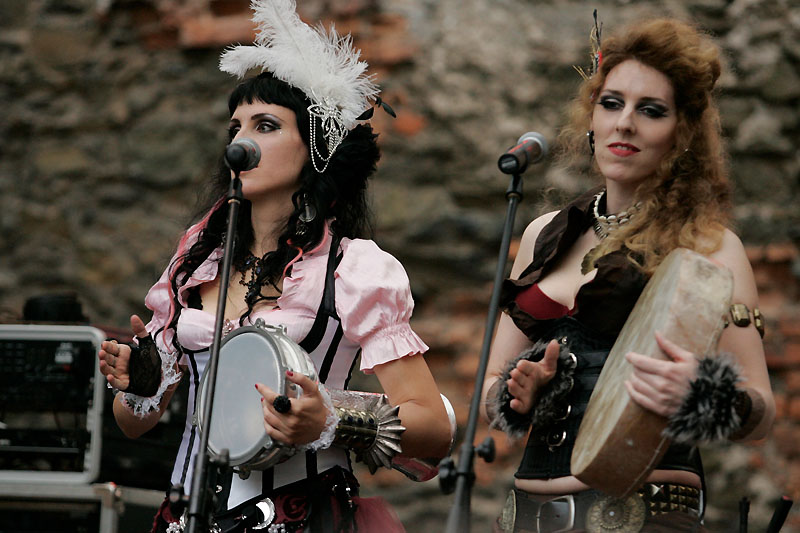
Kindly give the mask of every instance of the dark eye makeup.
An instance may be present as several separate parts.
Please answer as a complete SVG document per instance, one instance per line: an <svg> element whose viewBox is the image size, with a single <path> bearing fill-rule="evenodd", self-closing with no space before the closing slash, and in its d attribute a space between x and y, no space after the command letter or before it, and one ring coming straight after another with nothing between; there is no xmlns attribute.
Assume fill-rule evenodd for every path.
<svg viewBox="0 0 800 533"><path fill-rule="evenodd" d="M637 105L637 111L650 118L661 118L669 115L669 108L665 105L658 102L650 98L644 98ZM625 102L621 97L613 95L603 95L598 99L598 104L607 110L619 110L625 108Z"/></svg>

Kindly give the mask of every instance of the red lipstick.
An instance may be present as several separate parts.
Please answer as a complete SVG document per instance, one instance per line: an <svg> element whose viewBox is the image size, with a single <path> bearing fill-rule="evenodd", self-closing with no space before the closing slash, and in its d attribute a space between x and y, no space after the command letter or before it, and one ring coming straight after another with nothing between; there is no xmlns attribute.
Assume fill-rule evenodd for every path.
<svg viewBox="0 0 800 533"><path fill-rule="evenodd" d="M612 154L621 157L626 157L634 155L640 151L636 146L626 143L612 143L608 145L608 147Z"/></svg>

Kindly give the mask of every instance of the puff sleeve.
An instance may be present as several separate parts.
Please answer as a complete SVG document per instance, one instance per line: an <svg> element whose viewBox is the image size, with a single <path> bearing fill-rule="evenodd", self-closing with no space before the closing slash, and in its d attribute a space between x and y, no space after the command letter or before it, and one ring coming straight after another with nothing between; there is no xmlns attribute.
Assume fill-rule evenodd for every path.
<svg viewBox="0 0 800 533"><path fill-rule="evenodd" d="M404 357L427 351L428 347L412 329L409 322L414 306L408 276L398 260L378 247L372 240L344 240L342 244L344 255L336 271L336 306L346 338L362 346L361 370L371 374L374 366Z"/></svg>

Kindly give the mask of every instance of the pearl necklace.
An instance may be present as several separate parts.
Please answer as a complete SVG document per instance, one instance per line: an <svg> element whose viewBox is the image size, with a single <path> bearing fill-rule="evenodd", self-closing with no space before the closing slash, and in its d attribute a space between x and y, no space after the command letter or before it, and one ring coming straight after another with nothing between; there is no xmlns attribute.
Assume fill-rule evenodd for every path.
<svg viewBox="0 0 800 533"><path fill-rule="evenodd" d="M641 202L638 202L626 210L616 214L606 215L599 214L599 206L601 198L606 194L605 188L595 196L593 207L593 216L594 214L593 229L600 240L605 239L609 234L630 221L641 208Z"/></svg>

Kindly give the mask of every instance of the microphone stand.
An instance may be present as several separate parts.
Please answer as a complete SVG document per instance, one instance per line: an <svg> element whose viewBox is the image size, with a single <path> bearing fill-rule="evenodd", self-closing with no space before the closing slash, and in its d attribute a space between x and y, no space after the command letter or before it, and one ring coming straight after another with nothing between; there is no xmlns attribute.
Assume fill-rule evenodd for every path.
<svg viewBox="0 0 800 533"><path fill-rule="evenodd" d="M506 193L508 206L499 255L493 290L491 297L483 342L465 436L461 447L457 469L452 471L452 459L448 458L443 461L440 483L444 492L450 492L455 476L455 500L448 517L445 533L464 533L469 531L471 490L475 477L473 467L475 451L489 463L494 459L494 441L490 436L476 449L473 444L477 427L482 390L488 363L490 347L499 306L500 288L504 278L517 204L522 198L522 180L519 173L514 173Z"/></svg>
<svg viewBox="0 0 800 533"><path fill-rule="evenodd" d="M224 450L221 456L210 458L208 451L209 434L216 381L222 330L224 321L225 307L233 257L233 247L240 206L242 199L242 184L239 176L240 170L234 170L234 177L231 182L227 197L229 209L220 280L214 335L208 364L204 402L200 403L204 408L203 417L205 427L200 432L200 443L195 459L188 511L187 533L210 530L207 518L200 526L200 521L206 517L206 508L214 495L211 484L207 483L208 465L212 460L217 468L227 466L227 455Z"/></svg>

